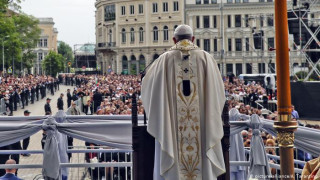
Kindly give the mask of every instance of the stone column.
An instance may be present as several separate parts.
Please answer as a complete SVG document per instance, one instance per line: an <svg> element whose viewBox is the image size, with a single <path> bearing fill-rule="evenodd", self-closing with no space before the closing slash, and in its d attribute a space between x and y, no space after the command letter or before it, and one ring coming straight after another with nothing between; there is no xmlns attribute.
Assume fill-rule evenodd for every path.
<svg viewBox="0 0 320 180"><path fill-rule="evenodd" d="M233 74L236 75L236 63L233 63Z"/></svg>
<svg viewBox="0 0 320 180"><path fill-rule="evenodd" d="M193 27L193 16L189 16L189 22L188 22L190 27L194 30Z"/></svg>
<svg viewBox="0 0 320 180"><path fill-rule="evenodd" d="M118 74L121 74L122 70L122 62L120 61L122 61L120 56L118 53L116 57L117 64L117 68L115 72Z"/></svg>
<svg viewBox="0 0 320 180"><path fill-rule="evenodd" d="M200 27L201 29L204 28L203 19L203 15L200 15L199 18L200 23Z"/></svg>

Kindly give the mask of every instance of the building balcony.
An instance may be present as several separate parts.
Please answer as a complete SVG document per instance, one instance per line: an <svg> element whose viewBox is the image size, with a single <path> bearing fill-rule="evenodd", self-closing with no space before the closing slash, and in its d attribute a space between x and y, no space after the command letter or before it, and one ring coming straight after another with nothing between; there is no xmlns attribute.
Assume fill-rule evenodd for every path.
<svg viewBox="0 0 320 180"><path fill-rule="evenodd" d="M97 43L96 45L96 49L99 50L107 50L112 51L114 50L116 46L116 42L106 42L102 43Z"/></svg>

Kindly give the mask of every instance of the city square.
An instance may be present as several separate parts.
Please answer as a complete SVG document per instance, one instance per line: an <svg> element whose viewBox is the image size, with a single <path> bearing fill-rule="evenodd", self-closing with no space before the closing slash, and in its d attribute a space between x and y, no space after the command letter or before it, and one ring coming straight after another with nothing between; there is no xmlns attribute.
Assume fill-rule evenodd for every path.
<svg viewBox="0 0 320 180"><path fill-rule="evenodd" d="M0 91L0 180L153 180L246 180L283 179L320 180L320 116L319 111L320 75L319 32L320 2L316 0L122 0L72 0L68 1L18 0L2 0L0 4Z"/></svg>

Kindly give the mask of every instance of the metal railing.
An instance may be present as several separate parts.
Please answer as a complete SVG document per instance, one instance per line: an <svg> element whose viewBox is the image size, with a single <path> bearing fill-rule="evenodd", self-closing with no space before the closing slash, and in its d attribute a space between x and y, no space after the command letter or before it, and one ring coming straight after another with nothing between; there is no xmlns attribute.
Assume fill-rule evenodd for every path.
<svg viewBox="0 0 320 180"><path fill-rule="evenodd" d="M69 168L69 175L73 180L91 178L89 179L102 180L104 179L109 180L133 180L132 171L132 150L110 149L102 149L108 147L102 146L96 146L92 147L82 146L73 146L72 149L68 149L66 153L72 153L72 163L60 163L60 168ZM19 169L41 169L43 164L16 164L12 165L1 164L0 169L12 168ZM38 154L42 154L44 150L1 150L0 154ZM43 175L37 173L31 175L33 179L43 179ZM90 153L95 155L95 158L88 158ZM23 178L24 174L19 174L19 177ZM87 149L92 148L94 149Z"/></svg>

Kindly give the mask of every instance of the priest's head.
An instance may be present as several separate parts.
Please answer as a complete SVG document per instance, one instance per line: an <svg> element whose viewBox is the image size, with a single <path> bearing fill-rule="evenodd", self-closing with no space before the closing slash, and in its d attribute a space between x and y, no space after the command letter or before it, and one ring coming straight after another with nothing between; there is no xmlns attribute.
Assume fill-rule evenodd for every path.
<svg viewBox="0 0 320 180"><path fill-rule="evenodd" d="M187 25L181 24L183 25L180 25L175 29L174 34L173 41L176 43L182 40L188 39L189 40L193 42L194 40L193 31L191 27Z"/></svg>

